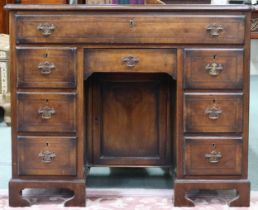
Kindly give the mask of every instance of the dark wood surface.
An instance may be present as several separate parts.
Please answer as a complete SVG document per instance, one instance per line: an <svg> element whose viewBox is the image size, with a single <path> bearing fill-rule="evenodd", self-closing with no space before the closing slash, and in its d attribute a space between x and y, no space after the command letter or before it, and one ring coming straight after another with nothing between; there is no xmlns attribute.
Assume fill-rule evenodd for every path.
<svg viewBox="0 0 258 210"><path fill-rule="evenodd" d="M184 88L187 89L236 89L241 89L243 86L243 63L244 49L239 48L233 49L221 49L193 48L191 49L185 49L185 75ZM215 65L214 67L219 69L214 71L212 66Z"/></svg>
<svg viewBox="0 0 258 210"><path fill-rule="evenodd" d="M172 49L159 49L152 49L87 49L85 52L85 69L87 77L95 72L117 72L140 73L166 73L174 77L176 73L176 50ZM133 55L133 57L128 57L128 55ZM103 58L100 61L99 57Z"/></svg>
<svg viewBox="0 0 258 210"><path fill-rule="evenodd" d="M18 164L19 166L18 173L20 176L41 175L56 175L60 176L65 175L76 176L76 137L52 137L38 136L40 137L32 136L26 137L22 136L18 136L18 143L20 151L18 158ZM42 155L49 153L52 157L47 158Z"/></svg>
<svg viewBox="0 0 258 210"><path fill-rule="evenodd" d="M197 44L206 43L210 43L223 44L227 43L234 44L243 43L244 39L244 15L239 15L233 18L229 16L215 15L211 15L203 17L194 17L187 15L175 15L171 16L164 14L155 17L151 14L147 14L143 16L136 16L128 14L121 14L114 17L104 13L100 16L87 14L74 16L66 16L56 14L44 16L30 15L32 16L22 15L17 16L17 42L26 43L72 43L75 37L78 43L106 43L108 42L115 43L193 43ZM207 33L207 28L213 27L214 18L218 22L223 22L224 29L219 36L215 37L210 34L213 32ZM39 23L43 23L51 22L52 31L50 31L51 35L47 39L42 35L43 31L38 32ZM81 26L70 31L75 22ZM94 27L97 21L99 27ZM112 24L112 30L109 29ZM120 35L123 31L123 36Z"/></svg>
<svg viewBox="0 0 258 210"><path fill-rule="evenodd" d="M242 132L243 108L243 97L242 93L227 93L225 92L220 94L216 93L186 93L184 100L185 101L184 108L184 115L185 113L184 122L184 131L187 133L192 133L205 132L210 133L214 132L223 133L223 132L240 133Z"/></svg>
<svg viewBox="0 0 258 210"><path fill-rule="evenodd" d="M216 175L220 176L227 175L242 175L242 138L240 137L235 138L229 137L212 138L206 137L186 137L185 142L185 175L198 175L202 176L209 175ZM213 155L217 155L215 159Z"/></svg>
<svg viewBox="0 0 258 210"><path fill-rule="evenodd" d="M196 11L196 13L201 12L212 11L216 11L215 15L216 14L224 14L225 11L237 12L238 11L246 11L251 12L249 11L253 8L248 5L236 5L238 4L230 5L215 5L199 4L193 5L195 4L186 4L164 5L109 5L86 5L82 4L74 5L64 5L66 4L58 5L47 5L41 6L33 4L28 5L22 4L10 4L6 6L6 10L13 10L11 11L20 10L25 10L42 11L42 7L44 7L44 10L53 11L78 11L82 10L93 11L116 11L119 13L118 11L146 11L182 11L180 12L189 11Z"/></svg>
<svg viewBox="0 0 258 210"><path fill-rule="evenodd" d="M49 87L58 88L56 87L65 88L72 88L76 87L76 48L66 47L55 47L51 48L47 47L34 48L28 47L18 47L16 51L17 55L17 62L21 63L17 68L18 75L17 82L17 87L24 88L40 88ZM37 71L34 70L37 69Z"/></svg>
<svg viewBox="0 0 258 210"><path fill-rule="evenodd" d="M92 84L93 88L92 99L93 107L91 112L93 121L88 123L93 127L92 131L93 159L92 165L108 165L137 166L152 165L171 166L171 151L166 149L171 146L171 129L167 130L171 125L171 119L170 115L172 104L168 103L170 100L170 95L171 86L169 77L165 75L143 75L139 74L119 75L106 75L101 74L99 75L94 75Z"/></svg>
<svg viewBox="0 0 258 210"><path fill-rule="evenodd" d="M0 33L3 33L8 34L9 30L9 22L8 13L4 8L4 7L6 4L10 4L15 2L15 0L1 0L0 3Z"/></svg>
<svg viewBox="0 0 258 210"><path fill-rule="evenodd" d="M0 33L4 33L7 34L9 33L9 19L8 14L4 8L5 5L8 4L16 4L14 3L21 4L19 3L24 4L67 4L68 2L68 0L1 0L0 3Z"/></svg>
<svg viewBox="0 0 258 210"><path fill-rule="evenodd" d="M34 93L22 92L17 92L17 100L18 98L17 109L18 113L17 118L18 123L17 130L23 132L33 131L36 132L45 132L72 133L76 132L76 93L69 93L61 92L57 93L41 92Z"/></svg>
<svg viewBox="0 0 258 210"><path fill-rule="evenodd" d="M10 185L10 206L26 206L30 204L18 193L25 188L37 188L66 187L76 194L66 205L80 206L85 205L85 166L139 167L160 166L175 169L175 206L192 206L193 202L185 194L193 189L236 189L238 194L230 206L248 206L250 198L250 185L247 178L248 152L249 75L251 7L245 5L223 6L200 5L148 6L118 6L52 5L39 6L31 5L9 5L11 26L12 118L12 156L13 170ZM24 153L25 147L30 149L33 160L28 160L29 155ZM71 147L71 154L59 159L60 154L68 152ZM83 24L74 24L74 20ZM48 162L46 167L42 161Z"/></svg>

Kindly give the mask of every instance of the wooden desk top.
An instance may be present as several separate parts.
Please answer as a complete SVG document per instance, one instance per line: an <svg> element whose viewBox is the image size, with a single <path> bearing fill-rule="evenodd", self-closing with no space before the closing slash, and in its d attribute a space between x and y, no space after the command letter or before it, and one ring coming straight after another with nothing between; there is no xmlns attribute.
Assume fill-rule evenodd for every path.
<svg viewBox="0 0 258 210"><path fill-rule="evenodd" d="M114 10L129 11L139 11L143 10L152 11L162 10L167 11L191 11L195 10L199 11L214 11L218 10L229 11L247 11L252 9L253 8L249 5L219 5L197 4L185 4L163 5L109 5L98 5L100 6L92 5L85 5L81 4L73 5L46 5L39 7L38 5L34 5L10 4L5 6L5 9L10 10L32 10L34 11L39 10L43 11L44 10L57 10L55 11L63 10L67 11L80 10L105 10L110 11Z"/></svg>

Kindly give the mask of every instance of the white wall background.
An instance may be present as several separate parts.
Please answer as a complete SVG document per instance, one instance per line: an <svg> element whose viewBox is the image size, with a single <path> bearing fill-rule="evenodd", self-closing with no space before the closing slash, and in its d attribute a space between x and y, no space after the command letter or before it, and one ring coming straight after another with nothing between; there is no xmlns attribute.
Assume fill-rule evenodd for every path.
<svg viewBox="0 0 258 210"><path fill-rule="evenodd" d="M251 43L251 53L250 66L251 74L254 75L258 75L258 40L252 40Z"/></svg>

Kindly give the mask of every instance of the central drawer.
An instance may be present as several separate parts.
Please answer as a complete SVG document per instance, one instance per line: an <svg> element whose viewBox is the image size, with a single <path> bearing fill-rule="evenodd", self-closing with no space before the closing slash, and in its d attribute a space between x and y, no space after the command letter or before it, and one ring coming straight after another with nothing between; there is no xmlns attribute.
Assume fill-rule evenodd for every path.
<svg viewBox="0 0 258 210"><path fill-rule="evenodd" d="M106 14L98 15L86 14L70 15L69 13L60 15L55 15L51 14L32 15L20 14L16 14L16 39L17 43L74 43L76 40L76 43L153 43L195 43L193 44L214 43L240 44L244 43L245 23L245 15L183 15L163 13L135 14Z"/></svg>
<svg viewBox="0 0 258 210"><path fill-rule="evenodd" d="M137 73L135 72L144 73L167 73L172 76L176 74L176 49L86 49L85 52L85 69L86 75L96 72L118 72Z"/></svg>

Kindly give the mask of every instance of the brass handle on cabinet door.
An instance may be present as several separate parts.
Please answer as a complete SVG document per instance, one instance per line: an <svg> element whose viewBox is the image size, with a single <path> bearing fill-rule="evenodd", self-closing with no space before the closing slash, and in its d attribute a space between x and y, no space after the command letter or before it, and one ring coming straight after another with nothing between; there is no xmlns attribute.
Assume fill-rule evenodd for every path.
<svg viewBox="0 0 258 210"><path fill-rule="evenodd" d="M48 36L52 34L55 30L55 25L51 23L40 23L37 27L38 31L44 36Z"/></svg>
<svg viewBox="0 0 258 210"><path fill-rule="evenodd" d="M209 153L205 154L205 158L209 161L207 162L214 164L220 162L221 158L223 157L221 153L216 151L216 145L214 144L212 144L212 151Z"/></svg>
<svg viewBox="0 0 258 210"><path fill-rule="evenodd" d="M38 156L41 160L42 162L48 164L46 163L50 163L55 159L56 155L56 154L48 149L48 142L46 145L46 148L38 154Z"/></svg>
<svg viewBox="0 0 258 210"><path fill-rule="evenodd" d="M223 66L224 65L220 64L214 62L210 64L207 64L205 68L208 72L210 76L218 76L221 72L223 70Z"/></svg>
<svg viewBox="0 0 258 210"><path fill-rule="evenodd" d="M208 118L212 120L216 120L219 119L220 115L223 111L214 104L211 108L207 108L205 111L205 112L208 116Z"/></svg>
<svg viewBox="0 0 258 210"><path fill-rule="evenodd" d="M128 66L129 67L133 67L139 62L139 58L134 56L127 56L122 58L122 62Z"/></svg>
<svg viewBox="0 0 258 210"><path fill-rule="evenodd" d="M220 33L224 31L224 29L222 25L219 25L215 23L216 24L212 24L208 25L206 29L209 34L213 37L217 37L221 34Z"/></svg>
<svg viewBox="0 0 258 210"><path fill-rule="evenodd" d="M46 75L47 75L51 73L54 68L55 70L56 66L52 63L48 63L50 62L46 61L44 62L43 62L38 65L38 69L39 69L41 74Z"/></svg>
<svg viewBox="0 0 258 210"><path fill-rule="evenodd" d="M42 108L41 107L38 111L38 114L40 114L42 119L43 119L47 120L52 118L52 114L53 116L56 112L55 109L47 106L46 106Z"/></svg>

